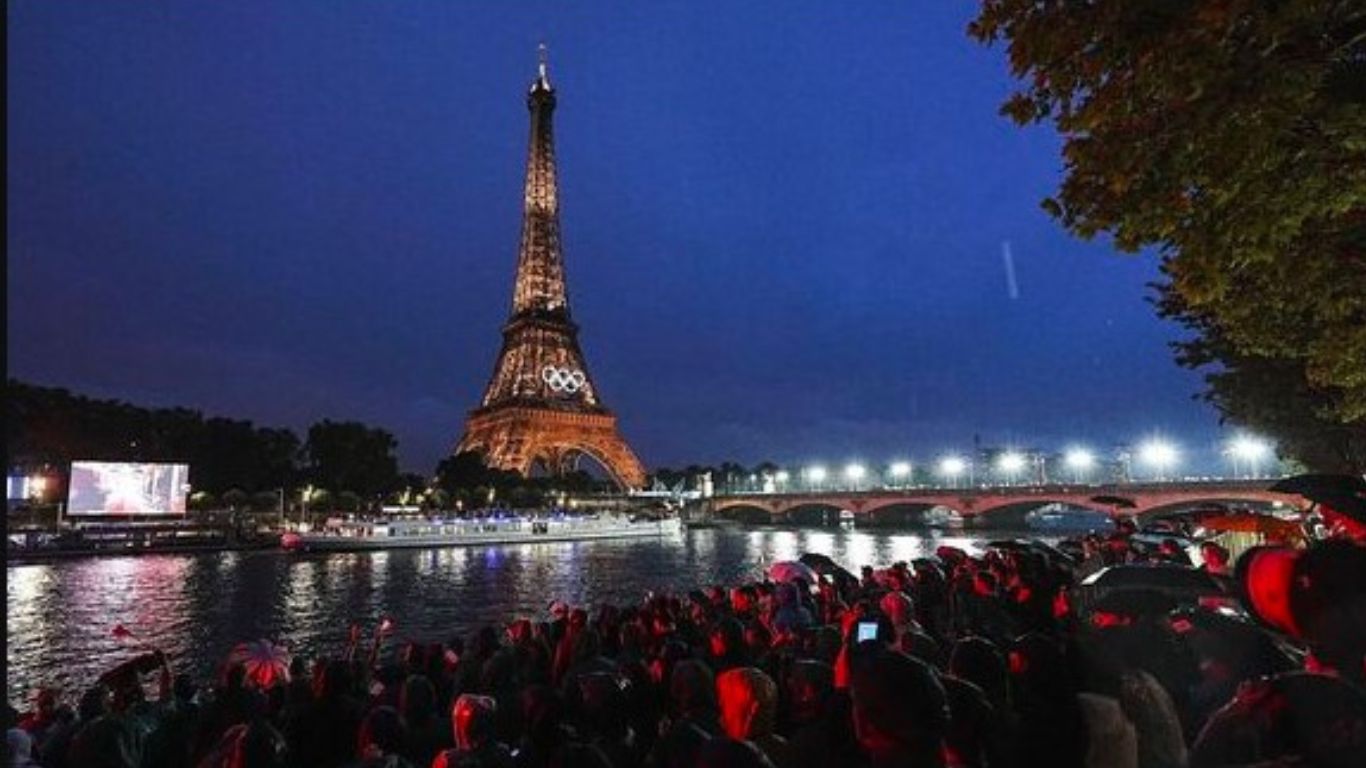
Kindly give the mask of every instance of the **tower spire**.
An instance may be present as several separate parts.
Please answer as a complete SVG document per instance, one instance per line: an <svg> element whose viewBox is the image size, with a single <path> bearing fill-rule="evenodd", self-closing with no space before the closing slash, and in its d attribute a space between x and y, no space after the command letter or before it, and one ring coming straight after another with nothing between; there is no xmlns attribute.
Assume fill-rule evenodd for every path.
<svg viewBox="0 0 1366 768"><path fill-rule="evenodd" d="M523 222L513 303L513 316L533 311L561 313L567 318L569 311L564 278L563 257L561 251L557 179L553 133L553 114L556 104L555 93L548 82L545 49L541 44L538 76L531 88L527 101L530 118L530 134L524 191Z"/></svg>
<svg viewBox="0 0 1366 768"><path fill-rule="evenodd" d="M536 464L557 472L572 470L578 457L591 456L624 488L642 488L647 474L617 428L615 417L600 401L578 342L578 329L569 311L561 242L552 119L557 97L548 80L545 44L540 45L538 74L526 99L530 120L530 136L525 181L523 218L511 312L502 332L503 344L479 407L470 413L457 452L473 451L482 454L487 465L528 474Z"/></svg>
<svg viewBox="0 0 1366 768"><path fill-rule="evenodd" d="M548 73L548 52L547 45L542 41L538 47L538 80L549 88Z"/></svg>

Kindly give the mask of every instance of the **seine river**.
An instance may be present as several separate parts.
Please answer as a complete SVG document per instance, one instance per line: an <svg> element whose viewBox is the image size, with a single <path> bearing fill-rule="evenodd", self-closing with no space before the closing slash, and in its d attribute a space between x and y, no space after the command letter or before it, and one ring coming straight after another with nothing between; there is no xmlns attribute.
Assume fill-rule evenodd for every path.
<svg viewBox="0 0 1366 768"><path fill-rule="evenodd" d="M647 591L680 591L760 576L772 561L794 559L805 551L822 552L855 571L862 564L884 565L930 554L939 545L971 546L971 539L925 532L882 532L807 529L693 530L662 539L530 544L512 546L319 554L289 554L269 551L89 558L7 568L8 701L23 708L36 685L56 685L72 703L103 671L145 649L160 648L170 655L173 668L206 680L235 643L262 637L284 643L293 654L336 654L344 644L350 622L360 621L369 633L384 614L395 621L394 639L443 640L487 623L501 623L518 616L543 617L552 598L579 604L638 601ZM132 637L117 637L113 630L121 624Z"/></svg>

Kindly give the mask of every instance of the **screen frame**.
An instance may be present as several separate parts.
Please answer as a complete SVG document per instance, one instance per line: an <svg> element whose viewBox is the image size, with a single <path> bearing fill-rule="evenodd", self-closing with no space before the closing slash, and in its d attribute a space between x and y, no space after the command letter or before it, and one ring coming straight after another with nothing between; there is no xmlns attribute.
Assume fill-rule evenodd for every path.
<svg viewBox="0 0 1366 768"><path fill-rule="evenodd" d="M181 461L116 461L93 459L72 460L68 466L65 506L65 517L88 521L111 520L181 520L187 517L190 492L190 463ZM167 511L149 511L145 508L138 511L119 512L97 511L73 506L73 492L76 488L77 472L96 472L95 467L135 467L146 473L169 472L171 476L170 482L174 484L179 477L179 487L172 487L167 501Z"/></svg>

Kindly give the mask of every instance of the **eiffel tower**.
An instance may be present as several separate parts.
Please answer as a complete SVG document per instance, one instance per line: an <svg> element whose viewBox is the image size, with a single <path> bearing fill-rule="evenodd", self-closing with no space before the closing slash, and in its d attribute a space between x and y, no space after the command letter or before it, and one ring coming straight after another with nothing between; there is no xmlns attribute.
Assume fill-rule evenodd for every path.
<svg viewBox="0 0 1366 768"><path fill-rule="evenodd" d="M619 433L614 415L602 405L578 344L578 326L572 321L568 302L561 245L552 117L557 100L547 74L545 47L541 46L538 74L527 96L531 127L524 195L524 211L511 315L503 328L503 344L480 406L471 411L456 452L479 452L488 466L529 474L538 463L556 475L572 470L584 454L598 462L622 488L642 488L646 475L642 464Z"/></svg>

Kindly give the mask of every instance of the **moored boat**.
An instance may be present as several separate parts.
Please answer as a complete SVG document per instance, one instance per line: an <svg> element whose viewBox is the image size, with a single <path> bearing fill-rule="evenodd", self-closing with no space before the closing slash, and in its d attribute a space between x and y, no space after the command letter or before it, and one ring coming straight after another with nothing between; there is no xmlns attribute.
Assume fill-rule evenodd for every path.
<svg viewBox="0 0 1366 768"><path fill-rule="evenodd" d="M288 550L322 551L444 547L627 538L656 537L677 534L682 527L677 517L660 518L611 514L520 516L466 519L444 518L357 520L353 521L332 520L320 530L292 532L282 537L281 545Z"/></svg>

